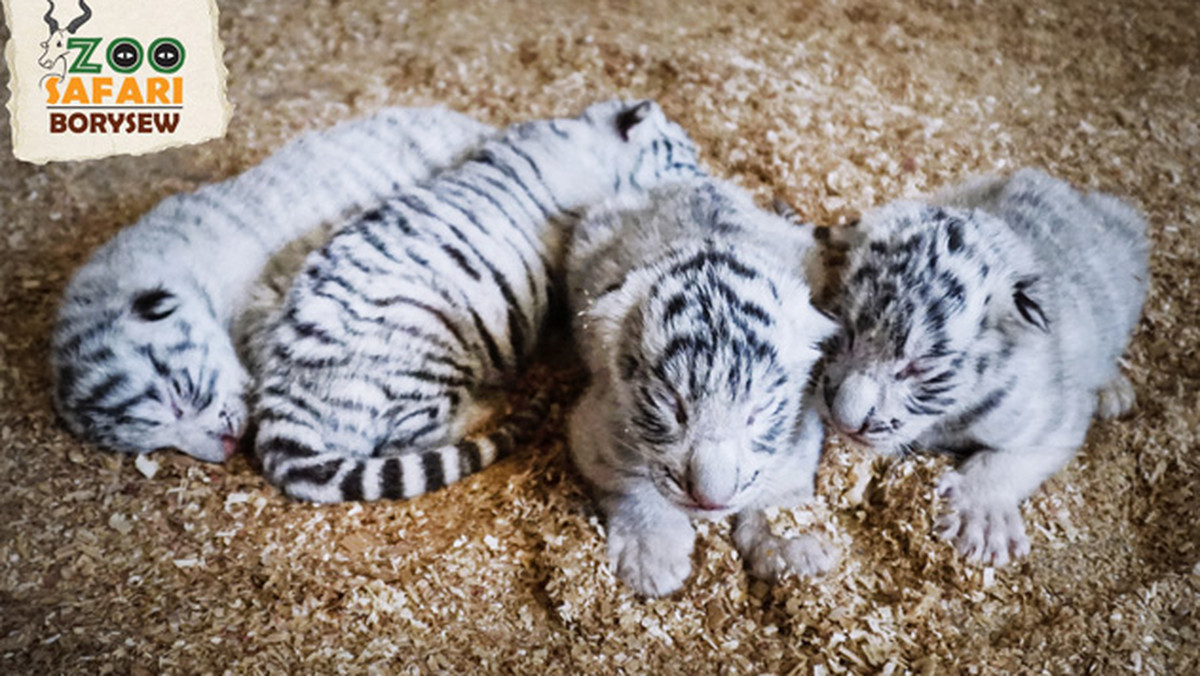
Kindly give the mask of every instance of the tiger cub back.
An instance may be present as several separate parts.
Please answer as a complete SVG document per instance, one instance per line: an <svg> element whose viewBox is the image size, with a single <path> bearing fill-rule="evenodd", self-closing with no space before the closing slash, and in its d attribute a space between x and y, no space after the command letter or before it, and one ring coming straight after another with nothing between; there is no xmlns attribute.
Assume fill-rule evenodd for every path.
<svg viewBox="0 0 1200 676"><path fill-rule="evenodd" d="M451 164L494 131L486 125L444 109L389 108L371 116L300 136L254 167L231 179L166 199L95 252L72 279L64 294L51 340L54 406L68 430L117 452L142 453L171 446L201 460L221 462L230 456L242 431L246 410L243 394L250 377L237 358L230 335L231 324L246 305L250 290L265 261L285 244L323 223L333 222Z"/></svg>
<svg viewBox="0 0 1200 676"><path fill-rule="evenodd" d="M541 329L551 298L551 280L560 262L565 225L582 206L616 194L635 191L697 173L695 148L684 132L651 103L631 104L613 101L592 106L578 117L515 125L457 168L396 195L343 230L308 261L269 328L258 400L256 449L268 479L292 497L321 502L411 497L438 488L489 464L506 449L494 451L491 437L474 435L493 415L490 393L520 375ZM528 425L510 423L498 432L507 439L522 436Z"/></svg>

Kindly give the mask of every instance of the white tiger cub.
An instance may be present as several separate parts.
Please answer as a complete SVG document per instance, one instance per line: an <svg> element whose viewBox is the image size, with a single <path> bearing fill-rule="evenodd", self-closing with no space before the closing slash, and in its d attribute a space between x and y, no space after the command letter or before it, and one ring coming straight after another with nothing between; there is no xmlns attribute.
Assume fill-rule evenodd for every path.
<svg viewBox="0 0 1200 676"><path fill-rule="evenodd" d="M567 218L586 204L698 173L696 150L686 133L650 101L634 104L612 101L589 106L579 117L515 125L456 168L397 194L335 235L324 249L311 256L275 317L261 348L263 368L258 394L256 451L267 479L293 498L321 502L409 498L441 487L490 464L539 423L539 415L526 413L485 437L475 433L491 415L485 394L519 375L543 326L552 295L552 279L560 265ZM548 404L544 397L534 401L535 410Z"/></svg>
<svg viewBox="0 0 1200 676"><path fill-rule="evenodd" d="M607 520L608 550L619 577L639 593L658 597L678 589L690 574L694 518L715 519L735 514L734 540L754 576L771 579L789 572L814 575L832 564L831 548L815 534L787 540L770 534L764 509L794 505L811 497L823 439L821 418L808 400L810 371L820 355L819 344L836 329L833 322L813 309L799 260L812 244L810 233L756 207L739 188L708 178L660 188L636 201L615 202L590 214L578 228L567 258L569 304L576 313L574 331L593 380L569 420L572 459L593 488Z"/></svg>
<svg viewBox="0 0 1200 676"><path fill-rule="evenodd" d="M113 450L138 454L170 446L204 461L221 462L233 453L246 416L243 396L248 376L235 354L229 331L265 261L287 243L322 223L336 220L450 164L495 132L492 128L449 110L390 108L369 117L303 135L243 174L189 193L169 197L98 250L76 274L66 289L52 337L53 402L70 431Z"/></svg>
<svg viewBox="0 0 1200 676"><path fill-rule="evenodd" d="M851 251L838 304L844 331L826 366L822 385L831 423L848 439L893 454L912 445L962 454L966 461L943 477L938 490L950 508L937 524L938 533L968 558L997 566L1028 553L1029 546L1018 504L1065 464L1084 440L1091 416L1110 417L1123 413L1133 405L1133 390L1117 365L1142 309L1148 286L1148 245L1145 220L1130 207L1108 194L1083 193L1037 170L1021 170L1009 177L980 179L948 190L923 203L900 202L866 215L859 226L863 241Z"/></svg>

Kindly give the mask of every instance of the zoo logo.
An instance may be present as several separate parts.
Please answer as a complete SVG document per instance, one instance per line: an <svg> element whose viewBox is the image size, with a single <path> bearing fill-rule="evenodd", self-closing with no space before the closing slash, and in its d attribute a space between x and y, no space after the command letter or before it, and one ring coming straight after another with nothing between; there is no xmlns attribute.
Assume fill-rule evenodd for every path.
<svg viewBox="0 0 1200 676"><path fill-rule="evenodd" d="M172 37L158 37L146 48L134 37L120 37L109 41L103 50L104 37L77 37L76 32L92 18L92 11L85 0L77 0L78 12L62 29L53 0L47 0L49 7L43 19L49 28L49 37L39 45L44 49L37 63L49 72L41 80L50 109L49 121L51 133L173 133L179 122L179 112L111 112L132 107L169 111L182 109L183 99L183 77L163 77L178 72L187 58L183 43ZM147 64L151 72L146 78L135 75ZM65 108L91 110L87 112L64 112ZM103 75L106 66L115 76Z"/></svg>

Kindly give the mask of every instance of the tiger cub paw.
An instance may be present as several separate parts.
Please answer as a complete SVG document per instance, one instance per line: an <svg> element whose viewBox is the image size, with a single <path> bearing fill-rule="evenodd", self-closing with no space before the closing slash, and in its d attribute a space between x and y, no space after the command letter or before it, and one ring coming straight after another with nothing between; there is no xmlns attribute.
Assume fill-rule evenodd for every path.
<svg viewBox="0 0 1200 676"><path fill-rule="evenodd" d="M608 535L608 553L619 578L640 594L653 597L663 596L679 590L691 573L691 556L694 544L695 535L690 526L686 529L680 528L647 531L641 530L614 529Z"/></svg>
<svg viewBox="0 0 1200 676"><path fill-rule="evenodd" d="M772 533L765 513L758 511L747 511L739 515L733 531L735 545L745 561L750 573L755 577L769 581L775 581L789 574L812 576L824 573L833 567L836 553L832 545L821 536L805 533L795 537L782 537Z"/></svg>
<svg viewBox="0 0 1200 676"><path fill-rule="evenodd" d="M803 534L793 538L778 537L769 535L757 539L754 544L741 552L746 561L750 573L755 577L769 581L776 581L788 574L796 574L806 576L820 575L830 570L835 562L835 554L831 545L818 535Z"/></svg>
<svg viewBox="0 0 1200 676"><path fill-rule="evenodd" d="M950 543L969 561L999 567L1027 555L1031 549L1018 503L1010 500L986 498L964 489L962 476L956 472L949 472L942 478L937 492L947 503L947 510L937 519L936 532L941 539Z"/></svg>
<svg viewBox="0 0 1200 676"><path fill-rule="evenodd" d="M1097 391L1097 407L1094 416L1101 419L1111 419L1120 417L1131 411L1136 401L1136 393L1128 378L1119 372L1115 377Z"/></svg>

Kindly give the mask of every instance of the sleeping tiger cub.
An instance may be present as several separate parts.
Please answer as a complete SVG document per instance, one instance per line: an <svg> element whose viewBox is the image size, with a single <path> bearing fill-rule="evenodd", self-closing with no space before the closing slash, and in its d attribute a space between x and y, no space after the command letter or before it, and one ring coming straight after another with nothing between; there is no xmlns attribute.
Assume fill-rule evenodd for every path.
<svg viewBox="0 0 1200 676"><path fill-rule="evenodd" d="M764 509L794 505L811 497L823 438L822 423L808 396L810 371L819 356L819 344L835 330L833 322L813 309L799 261L812 242L808 232L758 208L734 186L710 179L663 187L635 200L616 201L588 215L577 229L566 260L569 302L575 314L575 335L593 380L569 420L572 459L592 486L607 521L608 550L619 578L644 595L659 596L678 590L690 573L694 534L691 520L735 516L734 541L755 576L772 579L788 572L811 574L825 571L833 561L828 545L815 534L787 540L770 534Z"/></svg>
<svg viewBox="0 0 1200 676"><path fill-rule="evenodd" d="M696 149L683 130L650 101L634 104L612 101L591 106L578 117L515 125L456 168L395 195L335 235L324 249L310 257L265 334L257 360L264 365L258 395L256 450L268 479L293 498L322 502L409 498L438 488L489 465L539 422L537 415L523 415L485 436L477 433L492 414L487 393L519 375L541 330L551 296L551 279L560 265L567 220L586 204L698 173ZM533 404L544 409L544 397Z"/></svg>
<svg viewBox="0 0 1200 676"><path fill-rule="evenodd" d="M1132 406L1135 393L1117 365L1141 312L1148 285L1148 245L1145 220L1130 207L1110 195L1081 192L1039 171L1022 170L1009 177L981 179L946 191L926 203L898 202L866 215L858 227L862 241L851 250L837 304L844 330L824 369L823 392L831 423L844 437L887 453L900 453L912 445L964 455L963 464L943 477L938 491L948 502L949 511L938 521L938 532L969 559L1001 566L1030 550L1018 504L1070 459L1083 442L1091 417L1119 416Z"/></svg>
<svg viewBox="0 0 1200 676"><path fill-rule="evenodd" d="M67 428L86 439L116 451L139 454L170 446L204 461L222 462L234 452L247 414L243 396L249 376L237 358L230 333L265 262L284 245L321 224L335 221L457 161L465 152L476 148L495 130L465 116L442 109L389 108L374 115L301 136L259 164L234 178L166 199L95 252L73 278L64 293L52 338L53 403Z"/></svg>

